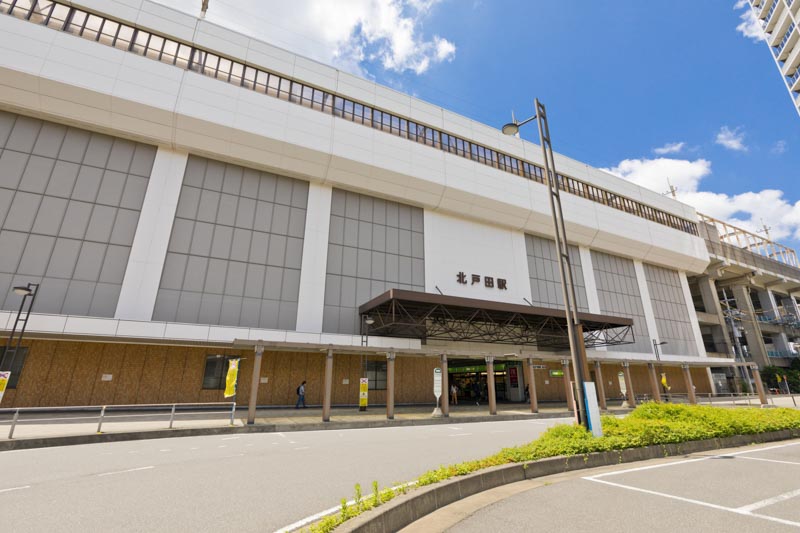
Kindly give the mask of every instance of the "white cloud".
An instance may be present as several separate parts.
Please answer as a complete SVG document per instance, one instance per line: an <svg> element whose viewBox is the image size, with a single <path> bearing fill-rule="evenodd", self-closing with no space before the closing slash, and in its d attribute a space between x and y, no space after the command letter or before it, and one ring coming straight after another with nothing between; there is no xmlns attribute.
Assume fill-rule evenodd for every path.
<svg viewBox="0 0 800 533"><path fill-rule="evenodd" d="M410 71L420 75L433 65L455 58L456 46L440 35L424 36L422 27L425 18L440 0L292 0L211 0L206 19L316 60L362 76L368 75L363 66L364 60L377 61L385 69L396 72ZM198 14L200 2L195 0L157 0L171 7Z"/></svg>
<svg viewBox="0 0 800 533"><path fill-rule="evenodd" d="M702 213L723 220L752 231L760 230L762 221L772 228L770 234L773 241L787 238L800 239L800 201L791 204L781 190L769 189L732 195L701 190L701 181L711 174L711 162L705 159L687 160L664 158L654 159L625 159L614 167L606 170L636 184L663 194L668 190L668 182L677 187L677 199L692 206Z"/></svg>
<svg viewBox="0 0 800 533"><path fill-rule="evenodd" d="M732 130L727 126L723 126L717 134L714 142L730 150L747 152L748 148L744 143L744 138L745 134L741 127L738 127Z"/></svg>
<svg viewBox="0 0 800 533"><path fill-rule="evenodd" d="M653 152L659 155L662 155L681 152L684 147L686 143L684 142L675 142L673 143L668 143L661 147L653 149Z"/></svg>
<svg viewBox="0 0 800 533"><path fill-rule="evenodd" d="M745 37L750 39L755 42L759 42L766 38L760 21L753 10L749 7L749 3L745 0L740 0L735 4L734 9L740 9L745 6L746 11L740 15L741 22L735 29Z"/></svg>
<svg viewBox="0 0 800 533"><path fill-rule="evenodd" d="M770 152L773 154L779 155L784 154L787 148L787 144L785 140L780 140L775 143L775 145L771 148Z"/></svg>

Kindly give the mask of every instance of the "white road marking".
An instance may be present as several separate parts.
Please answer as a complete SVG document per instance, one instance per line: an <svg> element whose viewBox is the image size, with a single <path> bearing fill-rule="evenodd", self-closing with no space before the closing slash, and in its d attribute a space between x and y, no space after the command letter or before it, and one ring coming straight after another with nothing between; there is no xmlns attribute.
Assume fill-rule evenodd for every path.
<svg viewBox="0 0 800 533"><path fill-rule="evenodd" d="M168 449L161 449L158 451L163 452L169 452L172 450Z"/></svg>
<svg viewBox="0 0 800 533"><path fill-rule="evenodd" d="M297 530L324 517L335 513L341 510L341 505L338 505L302 519L292 524L286 526L276 531L276 533L285 533ZM397 490L400 486L405 485L410 487L416 485L417 481L412 481L410 482L392 487L392 490ZM348 500L345 505L352 505L356 502L353 500Z"/></svg>
<svg viewBox="0 0 800 533"><path fill-rule="evenodd" d="M102 477L124 473L154 469L154 466L147 466L143 467L135 468L119 471L108 472L99 474L98 473L98 477Z"/></svg>
<svg viewBox="0 0 800 533"><path fill-rule="evenodd" d="M30 488L30 484L25 486L13 487L12 488L0 489L0 493L2 493L20 490L26 489Z"/></svg>
<svg viewBox="0 0 800 533"><path fill-rule="evenodd" d="M747 454L766 451L800 445L800 441L792 443L736 452L729 453L671 462L662 464L651 465L600 474L590 477L596 478L654 469L680 465L685 464L704 461L726 457L730 457L739 456Z"/></svg>
<svg viewBox="0 0 800 533"><path fill-rule="evenodd" d="M192 450L197 450L200 448L196 447L192 447L188 449L191 451Z"/></svg>
<svg viewBox="0 0 800 533"><path fill-rule="evenodd" d="M227 458L240 457L246 455L243 453L240 453L236 454L228 455L221 457L223 458Z"/></svg>
<svg viewBox="0 0 800 533"><path fill-rule="evenodd" d="M255 445L251 443L249 444L244 445L247 447L251 447Z"/></svg>
<svg viewBox="0 0 800 533"><path fill-rule="evenodd" d="M498 431L492 431L489 433L494 434L505 433L509 433L509 431L500 430Z"/></svg>
<svg viewBox="0 0 800 533"><path fill-rule="evenodd" d="M227 440L233 440L241 438L237 436L232 436L234 437L227 437L220 439L224 441Z"/></svg>
<svg viewBox="0 0 800 533"><path fill-rule="evenodd" d="M765 507L790 499L800 495L800 489L792 491L770 498L737 508L737 511L750 512Z"/></svg>
<svg viewBox="0 0 800 533"><path fill-rule="evenodd" d="M289 444L296 444L296 443L295 441L291 441L290 439Z"/></svg>
<svg viewBox="0 0 800 533"><path fill-rule="evenodd" d="M228 446L226 445L219 445L218 448L225 448Z"/></svg>
<svg viewBox="0 0 800 533"><path fill-rule="evenodd" d="M287 438L286 437L283 433L275 433L279 436L283 438Z"/></svg>
<svg viewBox="0 0 800 533"><path fill-rule="evenodd" d="M742 459L760 461L775 463L784 464L796 465L800 465L800 462L785 461L779 460L770 459L754 457L739 457Z"/></svg>
<svg viewBox="0 0 800 533"><path fill-rule="evenodd" d="M303 450L311 448L308 446L304 446L306 447L299 447L293 449L295 450Z"/></svg>
<svg viewBox="0 0 800 533"><path fill-rule="evenodd" d="M688 503L742 515L750 516L791 526L800 527L800 522L796 522L765 515L756 514L746 510L726 507L719 505L683 497L673 495L650 490L621 484L599 479L597 477L585 477L581 479L629 490L662 497Z"/></svg>
<svg viewBox="0 0 800 533"><path fill-rule="evenodd" d="M449 437L456 437L469 436L473 434L471 433L462 433L458 434L453 434L447 436Z"/></svg>

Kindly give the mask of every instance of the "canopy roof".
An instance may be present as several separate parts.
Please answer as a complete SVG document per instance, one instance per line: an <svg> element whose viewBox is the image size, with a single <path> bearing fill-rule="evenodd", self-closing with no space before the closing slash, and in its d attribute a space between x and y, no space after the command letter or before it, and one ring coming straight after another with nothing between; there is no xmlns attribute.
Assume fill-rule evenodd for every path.
<svg viewBox="0 0 800 533"><path fill-rule="evenodd" d="M362 317L369 315L375 322L368 326L362 319L362 334L397 337L458 341L527 345L534 345L540 348L564 349L569 347L568 327L564 310L395 289L392 289L359 306L359 312ZM584 313L577 313L583 327L586 347L626 344L634 342L632 327L633 322L630 318Z"/></svg>

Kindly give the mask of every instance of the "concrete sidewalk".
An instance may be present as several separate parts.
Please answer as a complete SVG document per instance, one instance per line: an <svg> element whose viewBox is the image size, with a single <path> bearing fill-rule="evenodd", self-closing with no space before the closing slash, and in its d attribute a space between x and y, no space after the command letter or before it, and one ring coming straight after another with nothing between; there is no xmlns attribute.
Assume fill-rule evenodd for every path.
<svg viewBox="0 0 800 533"><path fill-rule="evenodd" d="M531 413L527 403L499 403L496 415L489 415L488 406L467 404L451 406L449 418L432 418L433 406L396 406L394 420L387 420L384 406L372 406L362 413L354 406L332 408L331 422L322 422L322 410L320 405L302 409L289 408L265 408L257 410L256 423L250 427L246 423L246 406L238 407L231 425L230 410L177 411L172 429L169 428L170 412L148 410L106 411L100 433L98 433L99 411L42 411L34 413L22 413L15 427L12 440L7 439L11 422L11 414L0 415L0 450L28 447L122 440L225 433L306 431L330 429L348 429L511 420L546 418L570 418L572 414L564 403L540 403L538 413ZM758 399L735 400L719 398L712 401L713 405L733 407L750 405L758 408ZM796 401L789 395L770 396L770 405L794 408ZM609 401L607 414L625 414L631 410L622 406L620 401Z"/></svg>

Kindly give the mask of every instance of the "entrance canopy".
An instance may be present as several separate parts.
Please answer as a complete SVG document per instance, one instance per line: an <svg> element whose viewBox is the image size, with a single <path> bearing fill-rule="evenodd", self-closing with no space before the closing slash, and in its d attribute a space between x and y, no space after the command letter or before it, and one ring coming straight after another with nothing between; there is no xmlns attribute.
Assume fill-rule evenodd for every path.
<svg viewBox="0 0 800 533"><path fill-rule="evenodd" d="M565 314L563 310L395 289L392 289L359 306L359 312L362 317L369 316L373 322L370 326L362 319L362 334L436 340L477 342L522 345L534 345L542 349L567 349L569 345L568 329ZM577 313L584 329L584 339L587 347L627 344L634 342L632 327L633 322L630 318L583 313Z"/></svg>

